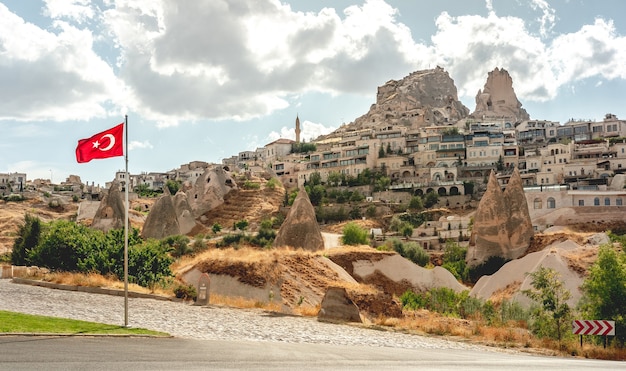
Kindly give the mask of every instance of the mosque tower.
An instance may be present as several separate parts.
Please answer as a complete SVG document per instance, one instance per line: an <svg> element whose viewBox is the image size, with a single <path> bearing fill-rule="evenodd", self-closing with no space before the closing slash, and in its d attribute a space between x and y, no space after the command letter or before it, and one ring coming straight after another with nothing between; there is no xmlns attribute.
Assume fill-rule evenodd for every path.
<svg viewBox="0 0 626 371"><path fill-rule="evenodd" d="M297 116L295 124L295 130L296 140L295 138L296 143L300 143L300 135L301 131L300 127L300 123L298 115Z"/></svg>

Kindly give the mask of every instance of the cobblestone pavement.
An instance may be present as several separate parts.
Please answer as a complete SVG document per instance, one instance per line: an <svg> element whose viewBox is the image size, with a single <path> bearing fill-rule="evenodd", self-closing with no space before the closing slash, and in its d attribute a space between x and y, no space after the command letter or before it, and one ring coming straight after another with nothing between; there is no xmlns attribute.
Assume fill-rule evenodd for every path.
<svg viewBox="0 0 626 371"><path fill-rule="evenodd" d="M332 324L320 322L313 318L285 315L253 309L241 309L211 306L194 306L189 304L151 299L141 299L129 298L129 326L149 329L168 333L176 337L198 339L248 341L274 341L294 343L310 343L408 348L445 349L475 349L485 350L491 348L434 338L388 331L383 331L348 325ZM15 283L5 279L0 279L0 310L75 319L123 326L124 320L124 297L52 289Z"/></svg>

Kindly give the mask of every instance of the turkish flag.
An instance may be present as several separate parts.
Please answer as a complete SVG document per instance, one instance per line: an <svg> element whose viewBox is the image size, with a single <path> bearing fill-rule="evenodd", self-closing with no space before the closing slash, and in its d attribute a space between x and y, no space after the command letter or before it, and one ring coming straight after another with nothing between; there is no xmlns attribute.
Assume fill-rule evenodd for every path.
<svg viewBox="0 0 626 371"><path fill-rule="evenodd" d="M98 133L87 139L80 139L76 148L76 158L78 163L85 163L90 161L93 159L100 159L119 156L123 156L123 143L124 123L122 123L108 130Z"/></svg>

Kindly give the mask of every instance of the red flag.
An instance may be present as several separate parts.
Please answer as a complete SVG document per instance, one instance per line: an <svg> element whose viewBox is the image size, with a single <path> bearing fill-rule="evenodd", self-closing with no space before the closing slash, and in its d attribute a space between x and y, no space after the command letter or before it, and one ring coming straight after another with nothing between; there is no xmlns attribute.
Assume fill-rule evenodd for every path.
<svg viewBox="0 0 626 371"><path fill-rule="evenodd" d="M123 156L123 141L124 123L122 123L108 130L98 133L87 139L80 139L76 148L76 158L78 163L85 163L90 161L93 159L100 159L119 156Z"/></svg>

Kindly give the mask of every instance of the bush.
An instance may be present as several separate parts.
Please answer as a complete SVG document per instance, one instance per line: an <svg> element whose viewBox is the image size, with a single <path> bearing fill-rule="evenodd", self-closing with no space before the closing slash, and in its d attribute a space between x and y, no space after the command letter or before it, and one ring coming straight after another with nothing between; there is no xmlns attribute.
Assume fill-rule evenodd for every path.
<svg viewBox="0 0 626 371"><path fill-rule="evenodd" d="M406 258L416 264L423 267L427 265L430 261L430 257L428 253L426 253L420 245L414 242L404 243L397 238L392 238L386 243L390 244L392 249L400 255Z"/></svg>
<svg viewBox="0 0 626 371"><path fill-rule="evenodd" d="M24 223L19 227L17 236L14 242L11 254L11 262L15 265L30 265L30 259L29 257L30 251L38 245L41 233L42 227L40 219L29 214L26 214L24 218Z"/></svg>
<svg viewBox="0 0 626 371"><path fill-rule="evenodd" d="M175 287L173 291L176 298L179 298L185 300L196 300L197 298L197 293L196 288L192 285L180 285L180 284Z"/></svg>
<svg viewBox="0 0 626 371"><path fill-rule="evenodd" d="M361 244L365 245L369 243L368 231L362 228L356 223L350 222L343 228L342 243L348 245L357 245Z"/></svg>
<svg viewBox="0 0 626 371"><path fill-rule="evenodd" d="M114 274L121 280L124 276L124 230L112 230L105 234L100 231L91 229L82 225L67 221L59 220L46 225L40 235L36 246L27 251L27 263L55 270L73 272L92 273L98 273L103 275ZM130 281L146 287L152 287L163 279L172 275L170 267L172 260L168 253L170 246L166 243L155 240L142 242L138 229L133 229L128 238L129 248L129 256L128 263ZM35 235L34 231L35 227L30 227L31 234L23 234L24 242ZM33 243L29 242L26 246Z"/></svg>
<svg viewBox="0 0 626 371"><path fill-rule="evenodd" d="M135 245L129 248L128 271L129 282L135 283L145 287L152 288L164 278L172 275L170 267L173 261L167 252L168 247L164 244L157 240L149 240L139 245Z"/></svg>
<svg viewBox="0 0 626 371"><path fill-rule="evenodd" d="M251 180L247 180L243 183L242 188L245 189L249 190L254 189L260 189L260 184L255 182L249 181Z"/></svg>
<svg viewBox="0 0 626 371"><path fill-rule="evenodd" d="M265 186L269 189L274 190L280 184L278 180L276 178L272 178L268 180Z"/></svg>
<svg viewBox="0 0 626 371"><path fill-rule="evenodd" d="M187 236L179 235L175 235L173 236L169 236L163 239L163 243L168 246L171 254L174 258L180 257L184 255L190 254L194 251L189 245L190 240Z"/></svg>
<svg viewBox="0 0 626 371"><path fill-rule="evenodd" d="M467 282L469 278L469 270L466 264L465 257L467 252L466 248L462 247L452 240L447 240L444 250L443 261L442 267L446 269L452 273L457 279L462 281Z"/></svg>

